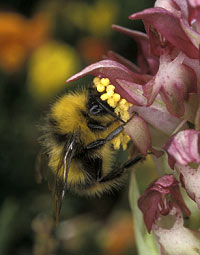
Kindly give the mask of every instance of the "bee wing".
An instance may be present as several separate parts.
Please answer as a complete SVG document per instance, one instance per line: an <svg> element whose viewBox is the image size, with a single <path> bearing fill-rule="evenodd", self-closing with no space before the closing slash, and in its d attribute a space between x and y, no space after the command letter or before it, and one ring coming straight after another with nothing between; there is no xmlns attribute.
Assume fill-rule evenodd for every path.
<svg viewBox="0 0 200 255"><path fill-rule="evenodd" d="M56 223L58 223L63 200L64 199L67 183L67 179L71 161L73 157L77 147L76 136L72 135L68 141L66 143L63 149L63 152L59 162L55 178L53 184L51 188L52 189L53 203L54 210L56 219Z"/></svg>

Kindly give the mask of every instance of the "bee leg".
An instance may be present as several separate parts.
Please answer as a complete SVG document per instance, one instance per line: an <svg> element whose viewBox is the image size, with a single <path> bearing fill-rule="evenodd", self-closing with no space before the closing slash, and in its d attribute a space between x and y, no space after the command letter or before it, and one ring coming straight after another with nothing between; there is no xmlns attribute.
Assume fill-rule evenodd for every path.
<svg viewBox="0 0 200 255"><path fill-rule="evenodd" d="M124 168L122 169L127 168L128 168L134 165L140 161L145 159L145 156L143 155L137 155L137 156L129 160L124 163L123 164L120 168Z"/></svg>
<svg viewBox="0 0 200 255"><path fill-rule="evenodd" d="M120 126L114 130L104 139L99 139L95 141L88 144L85 148L87 150L94 149L104 145L106 142L110 141L115 138L118 134L122 132L123 130L124 125L122 125Z"/></svg>
<svg viewBox="0 0 200 255"><path fill-rule="evenodd" d="M113 169L110 173L102 178L99 182L105 182L110 181L114 179L118 178L124 173L125 169L130 167L142 160L146 158L142 155L139 155L134 158L129 160L124 163L123 164L123 165L118 168Z"/></svg>
<svg viewBox="0 0 200 255"><path fill-rule="evenodd" d="M109 124L105 126L91 123L88 123L87 126L93 131L98 131L96 130L100 131L104 131L108 129L107 128L111 125L111 123L107 123Z"/></svg>
<svg viewBox="0 0 200 255"><path fill-rule="evenodd" d="M93 158L84 160L83 165L84 169L87 173L90 178L95 181L97 181L101 179L102 177L102 159L98 157ZM82 158L84 157L83 155ZM94 170L95 168L95 172Z"/></svg>

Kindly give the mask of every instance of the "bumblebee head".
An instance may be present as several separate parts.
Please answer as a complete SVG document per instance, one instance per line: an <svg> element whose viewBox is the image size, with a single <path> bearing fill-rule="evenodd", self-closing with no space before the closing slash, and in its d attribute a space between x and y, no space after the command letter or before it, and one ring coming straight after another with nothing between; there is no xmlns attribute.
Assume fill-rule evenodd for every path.
<svg viewBox="0 0 200 255"><path fill-rule="evenodd" d="M68 133L71 132L72 134L81 123L83 124L85 123L85 119L81 112L86 112L87 106L88 97L88 93L85 89L80 92L70 93L65 95L57 100L55 104L53 105L51 109L50 115L49 117L57 122L57 128L58 126L60 132L63 133Z"/></svg>

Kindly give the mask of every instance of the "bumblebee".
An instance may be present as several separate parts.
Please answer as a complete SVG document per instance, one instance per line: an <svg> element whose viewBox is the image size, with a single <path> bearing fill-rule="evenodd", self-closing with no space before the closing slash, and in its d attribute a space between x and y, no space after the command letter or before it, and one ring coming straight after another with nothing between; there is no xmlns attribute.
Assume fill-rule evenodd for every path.
<svg viewBox="0 0 200 255"><path fill-rule="evenodd" d="M126 162L120 166L114 167L116 152L113 145L113 141L122 133L126 123L121 119L107 103L102 101L94 88L82 89L79 91L66 94L58 99L51 107L46 119L46 123L43 129L43 134L41 141L48 159L48 164L52 177L49 185L52 192L53 201L56 220L58 220L62 204L66 190L74 191L80 195L100 195L104 192L110 191L113 188L117 188L123 181L125 174L124 170L137 162L144 157L140 155Z"/></svg>

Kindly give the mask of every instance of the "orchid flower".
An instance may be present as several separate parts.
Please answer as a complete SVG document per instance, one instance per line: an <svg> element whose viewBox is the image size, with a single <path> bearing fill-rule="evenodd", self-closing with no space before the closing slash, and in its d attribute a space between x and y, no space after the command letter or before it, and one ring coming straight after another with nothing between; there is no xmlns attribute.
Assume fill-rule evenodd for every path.
<svg viewBox="0 0 200 255"><path fill-rule="evenodd" d="M180 207L185 213L188 217L190 214L190 212L184 202L180 192L177 180L175 179L173 175L164 175L164 176L158 179L151 184L143 194L138 201L138 205L144 216L144 220L146 225L149 232L151 231L153 225L159 217L161 215L168 215L172 208L173 203ZM167 198L169 194L174 201L172 202Z"/></svg>
<svg viewBox="0 0 200 255"><path fill-rule="evenodd" d="M182 212L187 216L191 213L184 200L192 199L197 205L197 209L200 209L200 133L200 66L199 62L200 56L200 0L157 0L154 7L131 15L130 20L142 19L145 27L146 33L139 32L113 24L113 29L135 40L138 45L137 63L133 63L116 53L111 51L101 60L87 67L67 80L69 82L79 79L86 75L91 75L99 79L108 78L117 93L131 105L128 111L132 117L124 127L124 132L130 137L140 153L145 155L150 151L154 159L156 173L158 177L146 190L138 200L138 206L143 214L144 221L148 232L154 231L160 248L160 254L175 255L181 254L196 255L200 251L199 231L194 238L194 231L184 228ZM169 219L171 214L175 217L174 225L170 230L161 228L159 224L161 218ZM180 185L185 189L187 194L183 200Z"/></svg>
<svg viewBox="0 0 200 255"><path fill-rule="evenodd" d="M200 241L199 243L200 236L200 232L198 231L191 230L185 227L184 226L184 222L183 217L181 211L178 207L174 206L173 207L170 211L169 215L165 218L172 216L170 217L174 217L174 222L172 222L172 226L167 228L158 226L159 225L154 225L154 232L157 238L160 249L160 254L163 255L169 254L172 255L181 255L185 254L190 255L198 255L200 250ZM162 219L159 220L162 221ZM166 221L166 219L163 220Z"/></svg>

